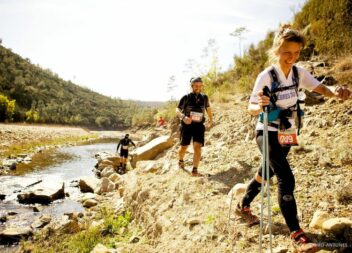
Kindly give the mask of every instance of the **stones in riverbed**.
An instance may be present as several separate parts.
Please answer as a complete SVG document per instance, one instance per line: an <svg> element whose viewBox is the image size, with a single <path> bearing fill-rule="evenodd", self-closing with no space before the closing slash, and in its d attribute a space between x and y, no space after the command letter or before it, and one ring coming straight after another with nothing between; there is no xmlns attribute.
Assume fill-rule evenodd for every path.
<svg viewBox="0 0 352 253"><path fill-rule="evenodd" d="M84 200L83 207L89 208L97 205L98 203L98 201L94 199L87 199L85 202Z"/></svg>
<svg viewBox="0 0 352 253"><path fill-rule="evenodd" d="M37 229L42 228L49 224L51 221L51 217L48 215L42 215L41 217L34 222L31 226L33 229Z"/></svg>
<svg viewBox="0 0 352 253"><path fill-rule="evenodd" d="M1 233L0 231L0 244L12 244L21 240L21 239L25 239L34 234L31 228L29 227L7 227L9 228L5 228Z"/></svg>
<svg viewBox="0 0 352 253"><path fill-rule="evenodd" d="M45 183L41 183L35 186L34 189L28 191L24 193L18 194L17 196L19 203L24 204L32 204L36 203L43 204L48 204L55 200L60 199L65 197L64 183L46 182Z"/></svg>
<svg viewBox="0 0 352 253"><path fill-rule="evenodd" d="M6 196L5 194L0 194L0 199L1 201L5 200Z"/></svg>

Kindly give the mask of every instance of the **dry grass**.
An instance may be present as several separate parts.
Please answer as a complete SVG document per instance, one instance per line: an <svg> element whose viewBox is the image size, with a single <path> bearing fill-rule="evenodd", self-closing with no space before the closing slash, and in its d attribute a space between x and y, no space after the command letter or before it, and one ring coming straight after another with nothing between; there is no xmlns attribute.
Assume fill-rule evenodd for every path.
<svg viewBox="0 0 352 253"><path fill-rule="evenodd" d="M333 69L334 75L338 82L341 84L347 85L348 87L352 87L352 55L350 55L338 60L336 65L335 65Z"/></svg>

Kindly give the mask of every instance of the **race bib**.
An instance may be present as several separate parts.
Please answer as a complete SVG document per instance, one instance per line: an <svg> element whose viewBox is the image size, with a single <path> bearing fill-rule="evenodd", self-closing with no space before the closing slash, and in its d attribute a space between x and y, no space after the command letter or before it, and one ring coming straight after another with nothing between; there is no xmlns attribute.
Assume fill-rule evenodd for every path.
<svg viewBox="0 0 352 253"><path fill-rule="evenodd" d="M128 150L128 146L124 146L123 144L122 149L126 150L127 148Z"/></svg>
<svg viewBox="0 0 352 253"><path fill-rule="evenodd" d="M203 119L203 113L195 112L191 111L190 113L190 117L193 122L201 122Z"/></svg>
<svg viewBox="0 0 352 253"><path fill-rule="evenodd" d="M283 146L296 146L298 145L298 141L297 132L296 128L289 128L291 129L283 130L278 129L278 135L279 143Z"/></svg>

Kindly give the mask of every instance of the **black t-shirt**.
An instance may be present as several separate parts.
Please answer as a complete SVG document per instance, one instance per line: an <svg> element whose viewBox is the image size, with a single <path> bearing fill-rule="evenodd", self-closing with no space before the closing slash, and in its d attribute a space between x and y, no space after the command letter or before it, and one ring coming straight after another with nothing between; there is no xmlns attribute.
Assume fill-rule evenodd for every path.
<svg viewBox="0 0 352 253"><path fill-rule="evenodd" d="M206 121L205 120L205 110L209 107L210 107L208 96L204 94L200 93L201 94L196 94L192 92L182 97L180 101L179 100L178 108L188 117L190 117L191 113L192 112L203 113L203 117L202 122Z"/></svg>
<svg viewBox="0 0 352 253"><path fill-rule="evenodd" d="M117 151L118 149L121 145L122 149L127 149L130 143L131 144L134 146L135 146L135 145L131 139L127 138L122 138L124 139L121 139L117 147Z"/></svg>

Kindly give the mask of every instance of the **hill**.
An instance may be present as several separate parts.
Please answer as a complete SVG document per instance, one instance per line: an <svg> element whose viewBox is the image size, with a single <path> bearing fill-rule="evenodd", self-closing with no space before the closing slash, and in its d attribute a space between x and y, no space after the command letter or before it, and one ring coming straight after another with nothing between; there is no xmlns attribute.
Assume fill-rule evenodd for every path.
<svg viewBox="0 0 352 253"><path fill-rule="evenodd" d="M307 41L307 45L301 54L300 61L319 61L323 60L330 64L334 62L341 62L339 70L333 73L336 80L342 83L352 86L352 5L352 1L348 0L340 0L336 1L324 0L308 0L304 5L300 11L296 13L292 21L293 27L300 30L305 34ZM247 93L251 91L257 76L265 67L269 65L267 51L271 48L274 36L274 31L269 31L264 39L256 45L252 44L242 57L235 56L233 66L228 70L216 75L211 71L207 74L206 82L208 94L215 95L214 99L227 100L223 93ZM272 30L277 30L274 26Z"/></svg>
<svg viewBox="0 0 352 253"><path fill-rule="evenodd" d="M0 45L0 114L2 121L6 119L15 122L21 122L25 121L30 122L78 125L93 128L115 129L128 127L132 125L133 116L142 110L146 111L145 105L157 107L160 103L151 103L132 101L125 101L120 99L107 97L91 90L77 85L69 81L64 80L50 70L41 68L40 66L32 64L29 59L24 59L19 55ZM14 110L6 115L6 101L12 101L15 100L15 106Z"/></svg>

